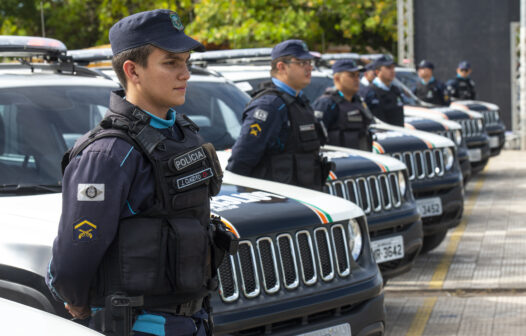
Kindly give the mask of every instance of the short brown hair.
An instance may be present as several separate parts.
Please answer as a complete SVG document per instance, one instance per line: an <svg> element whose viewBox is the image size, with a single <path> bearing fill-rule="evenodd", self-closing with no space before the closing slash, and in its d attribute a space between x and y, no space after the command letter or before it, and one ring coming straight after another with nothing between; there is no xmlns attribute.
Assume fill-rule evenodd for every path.
<svg viewBox="0 0 526 336"><path fill-rule="evenodd" d="M291 55L285 55L287 56L282 56L272 60L271 65L270 75L273 77L277 72L278 71L277 66L278 63L281 62L287 63L293 59L293 56Z"/></svg>
<svg viewBox="0 0 526 336"><path fill-rule="evenodd" d="M113 56L112 61L112 66L121 84L126 91L127 87L127 81L125 73L123 69L123 65L128 59L138 64L143 67L146 67L149 55L154 51L153 46L149 44L138 47L126 50L119 53Z"/></svg>

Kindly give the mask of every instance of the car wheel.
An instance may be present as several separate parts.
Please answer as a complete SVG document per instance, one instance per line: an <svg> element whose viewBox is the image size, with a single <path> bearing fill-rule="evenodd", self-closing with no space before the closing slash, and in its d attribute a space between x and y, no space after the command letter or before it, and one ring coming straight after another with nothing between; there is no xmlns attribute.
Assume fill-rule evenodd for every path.
<svg viewBox="0 0 526 336"><path fill-rule="evenodd" d="M424 236L422 248L420 252L421 254L426 253L436 248L444 239L447 233L447 230L444 230L431 235L425 236Z"/></svg>

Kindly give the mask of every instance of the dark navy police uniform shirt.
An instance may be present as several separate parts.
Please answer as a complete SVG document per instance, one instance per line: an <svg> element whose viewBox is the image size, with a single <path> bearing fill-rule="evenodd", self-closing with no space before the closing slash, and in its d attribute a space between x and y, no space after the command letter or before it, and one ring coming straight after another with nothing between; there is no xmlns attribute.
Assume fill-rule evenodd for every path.
<svg viewBox="0 0 526 336"><path fill-rule="evenodd" d="M232 149L232 154L227 165L227 169L235 173L243 175L249 175L258 164L266 151L274 152L279 152L283 150L289 134L290 123L288 119L288 111L284 101L279 96L272 94L268 94L260 97L250 102L245 109L243 123L239 137L234 145ZM273 83L281 90L293 96L296 96L296 91L275 78L272 78ZM299 95L302 96L301 90Z"/></svg>

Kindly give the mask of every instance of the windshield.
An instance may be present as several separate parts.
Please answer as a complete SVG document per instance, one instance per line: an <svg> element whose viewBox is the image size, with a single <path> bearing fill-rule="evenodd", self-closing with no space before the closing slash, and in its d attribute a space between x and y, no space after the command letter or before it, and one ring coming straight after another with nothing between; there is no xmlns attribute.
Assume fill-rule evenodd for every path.
<svg viewBox="0 0 526 336"><path fill-rule="evenodd" d="M426 104L418 98L411 90L400 81L396 78L395 77L392 84L399 88L401 90L402 94L402 98L404 105L421 106Z"/></svg>
<svg viewBox="0 0 526 336"><path fill-rule="evenodd" d="M0 90L0 189L8 190L60 191L51 187L61 185L61 159L66 150L73 145L77 138L91 129L101 120L107 109L111 87L71 86L40 86L34 87L5 88ZM30 186L40 186L38 189Z"/></svg>
<svg viewBox="0 0 526 336"><path fill-rule="evenodd" d="M208 142L211 142L217 150L222 150L231 148L238 137L241 130L243 110L250 100L249 96L232 84L221 82L213 82L189 81L187 91L185 104L181 106L175 107L177 111L185 114L191 118L200 128L199 134Z"/></svg>
<svg viewBox="0 0 526 336"><path fill-rule="evenodd" d="M419 78L416 72L410 71L396 71L396 78L400 81L412 91L414 91L415 90L419 80Z"/></svg>

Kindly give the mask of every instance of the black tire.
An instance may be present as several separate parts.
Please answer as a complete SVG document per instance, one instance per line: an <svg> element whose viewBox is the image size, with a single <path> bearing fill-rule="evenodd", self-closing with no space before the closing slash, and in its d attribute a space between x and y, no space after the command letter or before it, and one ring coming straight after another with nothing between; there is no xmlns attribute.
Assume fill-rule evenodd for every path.
<svg viewBox="0 0 526 336"><path fill-rule="evenodd" d="M444 230L431 235L424 236L422 249L421 249L420 253L423 254L428 252L436 248L444 240L448 230Z"/></svg>

